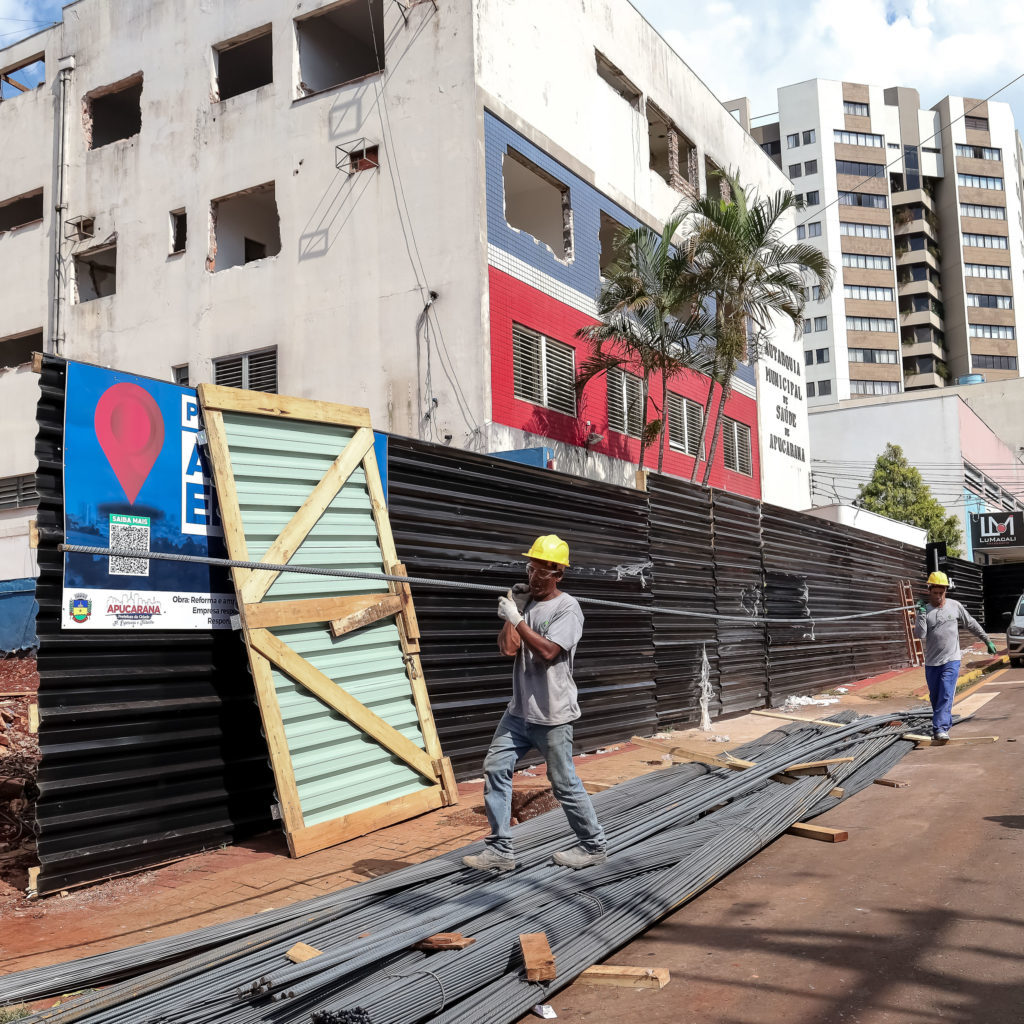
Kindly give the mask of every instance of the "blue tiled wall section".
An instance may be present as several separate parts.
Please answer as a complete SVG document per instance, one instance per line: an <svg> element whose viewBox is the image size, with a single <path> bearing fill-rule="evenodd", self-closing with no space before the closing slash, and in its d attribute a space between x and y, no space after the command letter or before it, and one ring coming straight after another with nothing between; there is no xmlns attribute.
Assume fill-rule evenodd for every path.
<svg viewBox="0 0 1024 1024"><path fill-rule="evenodd" d="M599 232L601 211L630 229L640 226L638 221L489 112L485 112L485 133L488 242L565 285L592 298L596 296L600 285L600 251ZM526 232L514 229L506 222L504 211L503 158L509 146L569 188L573 222L573 260L566 262L559 261L547 246Z"/></svg>

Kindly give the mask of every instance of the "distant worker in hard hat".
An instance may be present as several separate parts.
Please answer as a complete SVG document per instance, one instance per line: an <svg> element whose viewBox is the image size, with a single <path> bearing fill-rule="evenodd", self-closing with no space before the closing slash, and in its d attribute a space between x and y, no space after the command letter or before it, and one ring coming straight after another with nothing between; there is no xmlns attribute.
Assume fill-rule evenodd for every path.
<svg viewBox="0 0 1024 1024"><path fill-rule="evenodd" d="M575 652L583 631L584 617L577 599L558 589L569 563L569 546L556 535L539 536L528 552L527 584L519 584L498 600L498 615L504 622L497 639L500 652L514 658L512 698L496 730L483 764L485 810L491 830L482 853L463 857L464 863L473 868L502 872L516 867L510 828L514 764L534 748L544 757L554 796L558 799L579 843L554 855L555 863L578 869L606 861L606 839L590 799L576 773L572 758L574 721L580 717L573 667Z"/></svg>
<svg viewBox="0 0 1024 1024"><path fill-rule="evenodd" d="M933 734L935 739L948 741L952 718L952 708L960 668L961 654L959 643L959 629L961 625L985 643L990 654L996 654L996 647L980 625L959 602L946 597L950 581L944 572L931 572L927 580L929 601L918 603L914 635L923 642L925 658L925 672L933 714Z"/></svg>

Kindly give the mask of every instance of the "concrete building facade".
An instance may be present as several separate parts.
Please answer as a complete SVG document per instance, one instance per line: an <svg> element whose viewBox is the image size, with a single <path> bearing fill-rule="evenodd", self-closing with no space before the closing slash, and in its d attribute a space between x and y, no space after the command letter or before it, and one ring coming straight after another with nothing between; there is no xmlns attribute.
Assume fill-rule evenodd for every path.
<svg viewBox="0 0 1024 1024"><path fill-rule="evenodd" d="M825 300L811 295L805 322L805 360L809 403L815 408L866 395L893 395L906 391L947 386L966 376L993 381L1020 377L1018 304L1024 272L1024 214L1022 210L1020 142L1008 104L949 96L923 110L917 90L814 79L778 89L779 114L751 127L755 138L788 176L805 205L797 235L826 252L839 271L833 294Z"/></svg>
<svg viewBox="0 0 1024 1024"><path fill-rule="evenodd" d="M591 384L578 400L570 383L582 355L574 332L594 320L602 267L616 226L660 225L686 193L716 188L713 168L734 168L761 194L789 186L787 180L736 120L626 0L432 2L248 0L247 4L182 7L167 0L80 0L64 8L62 23L0 51L0 69L21 86L5 89L0 114L6 157L0 169L0 264L6 300L0 304L0 392L7 443L0 453L0 481L26 480L33 471L35 382L24 361L39 350L179 382L209 381L368 406L377 428L481 451L550 446L558 469L630 484L638 451L634 383L627 376ZM797 508L809 505L809 454L799 338L783 327L759 361L738 370L711 484ZM690 476L707 379L692 374L671 383L665 457L667 471Z"/></svg>
<svg viewBox="0 0 1024 1024"><path fill-rule="evenodd" d="M972 514L1024 511L1024 453L1002 439L985 417L984 404L970 405L966 395L987 386L977 384L974 389L924 390L891 400L851 402L840 407L815 408L810 415L815 451L812 491L815 506L854 503L862 485L870 479L876 458L890 442L900 445L910 463L917 468L936 499L962 524L964 558L973 559L970 518ZM1019 559L1022 548L985 557ZM1006 387L1004 381L986 387Z"/></svg>

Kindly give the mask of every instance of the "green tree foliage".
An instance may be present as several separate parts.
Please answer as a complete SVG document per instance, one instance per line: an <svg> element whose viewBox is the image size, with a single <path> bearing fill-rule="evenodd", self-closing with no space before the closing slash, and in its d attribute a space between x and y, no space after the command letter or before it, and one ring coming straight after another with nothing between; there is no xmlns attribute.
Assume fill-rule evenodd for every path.
<svg viewBox="0 0 1024 1024"><path fill-rule="evenodd" d="M948 554L955 557L961 555L962 533L957 516L946 516L944 507L936 500L917 469L909 463L900 445L889 443L877 459L871 479L860 488L856 504L865 509L927 530L929 542L946 542Z"/></svg>

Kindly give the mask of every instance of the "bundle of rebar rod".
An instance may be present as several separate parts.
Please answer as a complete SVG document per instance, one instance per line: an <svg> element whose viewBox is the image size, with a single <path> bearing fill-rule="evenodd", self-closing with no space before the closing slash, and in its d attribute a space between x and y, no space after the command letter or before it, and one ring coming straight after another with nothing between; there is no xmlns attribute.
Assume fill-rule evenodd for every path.
<svg viewBox="0 0 1024 1024"><path fill-rule="evenodd" d="M823 812L886 774L915 744L900 736L924 724L920 712L863 717L845 711L831 718L832 725L793 722L731 752L756 763L740 771L691 763L674 765L614 786L593 799L609 840L608 862L578 872L552 864L551 855L575 842L562 813L556 810L514 828L518 870L498 877L464 867L460 858L479 844L277 911L69 963L0 978L0 1003L95 989L25 1020L63 1024L81 1020L90 1024L414 1024L498 1024L515 1019L800 822ZM544 931L557 960L556 981L527 981L517 936ZM434 933L458 931L476 940L464 949L425 951L414 946ZM852 761L830 765L829 774L776 779L794 763L852 757ZM299 940L321 953L301 963L291 963L285 954Z"/></svg>

